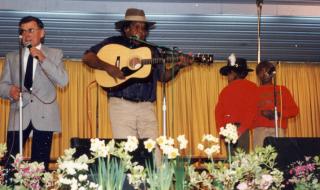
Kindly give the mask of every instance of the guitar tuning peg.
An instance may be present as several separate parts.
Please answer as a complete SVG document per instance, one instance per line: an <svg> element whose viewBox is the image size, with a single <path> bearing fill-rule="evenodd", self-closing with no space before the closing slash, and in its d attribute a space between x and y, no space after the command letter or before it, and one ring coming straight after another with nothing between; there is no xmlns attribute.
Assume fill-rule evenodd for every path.
<svg viewBox="0 0 320 190"><path fill-rule="evenodd" d="M210 63L213 63L214 61L214 55L211 55L210 58Z"/></svg>
<svg viewBox="0 0 320 190"><path fill-rule="evenodd" d="M183 52L177 47L173 47L174 52L181 54Z"/></svg>

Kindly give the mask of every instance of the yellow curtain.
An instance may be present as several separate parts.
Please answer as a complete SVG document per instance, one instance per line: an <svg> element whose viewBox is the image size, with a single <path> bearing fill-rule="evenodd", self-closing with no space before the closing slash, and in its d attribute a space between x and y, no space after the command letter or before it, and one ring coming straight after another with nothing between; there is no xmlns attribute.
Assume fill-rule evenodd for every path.
<svg viewBox="0 0 320 190"><path fill-rule="evenodd" d="M220 90L227 85L226 79L219 74L219 69L226 63L223 61L217 61L211 65L193 65L182 70L176 78L165 85L167 105L166 124L167 135L175 138L179 135L184 134L189 141L189 150L186 151L195 156L201 156L197 149L197 145L201 140L203 134L212 134L218 136L215 128L214 109ZM65 65L69 75L69 83L67 87L58 90L58 100L61 112L62 128L62 133L54 135L51 157L55 159L64 153L62 152L70 146L70 138L75 137L93 138L91 137L108 138L112 137L108 114L106 93L95 83L93 71L78 60L65 60ZM278 65L277 76L277 82L288 87L297 103L300 109L300 114L295 118L289 120L289 127L286 135L292 137L320 137L320 104L320 84L316 81L320 81L320 63L316 64L304 63L293 63L283 62ZM9 110L9 101L0 98L0 143L5 142ZM163 89L162 84L158 83L157 100L155 104L157 112L159 128L159 134L162 134L162 111ZM256 82L256 77L254 71L248 75L248 79ZM25 152L26 156L30 155L30 147L26 147ZM0 58L0 71L1 73L4 60ZM255 63L250 63L249 66L255 69Z"/></svg>

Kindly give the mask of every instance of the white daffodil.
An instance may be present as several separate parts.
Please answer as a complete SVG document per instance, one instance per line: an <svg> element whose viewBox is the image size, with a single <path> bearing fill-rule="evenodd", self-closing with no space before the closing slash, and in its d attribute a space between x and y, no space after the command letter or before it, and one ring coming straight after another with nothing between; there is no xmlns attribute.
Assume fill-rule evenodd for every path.
<svg viewBox="0 0 320 190"><path fill-rule="evenodd" d="M187 147L188 141L185 137L185 135L179 135L177 138L178 143L179 141L179 148L180 150L188 148Z"/></svg>
<svg viewBox="0 0 320 190"><path fill-rule="evenodd" d="M93 139L91 139L91 145L90 150L95 157L106 157L109 153L108 149L105 144L105 141L103 140L101 140L97 138Z"/></svg>
<svg viewBox="0 0 320 190"><path fill-rule="evenodd" d="M174 159L178 156L180 155L178 149L173 147L170 149L168 150L170 150L167 155L168 155L168 159Z"/></svg>
<svg viewBox="0 0 320 190"><path fill-rule="evenodd" d="M152 152L156 145L156 142L154 140L150 139L149 139L145 141L144 140L144 144L145 148L149 151L147 152Z"/></svg>
<svg viewBox="0 0 320 190"><path fill-rule="evenodd" d="M126 142L124 147L125 151L130 152L132 152L138 148L138 144L139 142L136 136L128 136L127 138L127 142Z"/></svg>
<svg viewBox="0 0 320 190"><path fill-rule="evenodd" d="M174 139L170 137L166 139L165 144L168 145L172 145L170 146L174 145Z"/></svg>
<svg viewBox="0 0 320 190"><path fill-rule="evenodd" d="M163 145L161 146L160 147L160 148L163 152L164 155L167 155L172 151L173 147L169 145Z"/></svg>
<svg viewBox="0 0 320 190"><path fill-rule="evenodd" d="M161 136L157 138L156 141L159 146L162 146L166 141L166 136Z"/></svg>
<svg viewBox="0 0 320 190"><path fill-rule="evenodd" d="M204 136L203 134L202 141L203 142L205 141L217 143L219 142L219 138L217 138L210 134L205 134Z"/></svg>
<svg viewBox="0 0 320 190"><path fill-rule="evenodd" d="M89 188L96 189L100 186L99 185L93 182L91 182L90 181Z"/></svg>
<svg viewBox="0 0 320 190"><path fill-rule="evenodd" d="M82 181L86 181L88 176L86 175L80 174L78 177L78 178L80 182Z"/></svg>
<svg viewBox="0 0 320 190"><path fill-rule="evenodd" d="M62 176L59 176L59 182L60 184L69 185L71 184L71 179L66 178Z"/></svg>
<svg viewBox="0 0 320 190"><path fill-rule="evenodd" d="M198 144L197 148L202 151L204 150L204 145L202 144Z"/></svg>
<svg viewBox="0 0 320 190"><path fill-rule="evenodd" d="M213 153L219 153L220 151L220 146L218 145L212 145L210 148Z"/></svg>
<svg viewBox="0 0 320 190"><path fill-rule="evenodd" d="M226 127L221 127L220 130L219 134L225 137L225 141L228 143L232 143L231 142L234 144L236 143L238 139L238 135L237 128L236 126L230 123L226 124Z"/></svg>
<svg viewBox="0 0 320 190"><path fill-rule="evenodd" d="M211 147L209 148L205 148L204 151L206 154L208 158L212 157L212 155L214 152L214 151Z"/></svg>
<svg viewBox="0 0 320 190"><path fill-rule="evenodd" d="M78 185L79 187L78 182L75 178L74 178L72 178L71 181L71 190L78 190Z"/></svg>
<svg viewBox="0 0 320 190"><path fill-rule="evenodd" d="M115 146L115 140L113 139L110 141L109 142L106 146L109 153L110 154L112 154L115 150L116 149Z"/></svg>

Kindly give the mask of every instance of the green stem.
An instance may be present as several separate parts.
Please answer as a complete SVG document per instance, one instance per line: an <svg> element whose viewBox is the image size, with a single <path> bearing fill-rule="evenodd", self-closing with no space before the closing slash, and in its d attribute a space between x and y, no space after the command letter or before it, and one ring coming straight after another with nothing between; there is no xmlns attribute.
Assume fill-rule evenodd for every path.
<svg viewBox="0 0 320 190"><path fill-rule="evenodd" d="M229 141L228 146L228 156L229 166L231 166L231 146Z"/></svg>

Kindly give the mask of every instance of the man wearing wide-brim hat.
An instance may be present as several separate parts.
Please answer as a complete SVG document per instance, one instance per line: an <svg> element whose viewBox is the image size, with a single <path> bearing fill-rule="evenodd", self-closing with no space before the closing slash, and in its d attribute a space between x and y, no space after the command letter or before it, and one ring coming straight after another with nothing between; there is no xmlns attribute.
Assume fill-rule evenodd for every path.
<svg viewBox="0 0 320 190"><path fill-rule="evenodd" d="M253 71L252 69L248 68L246 59L242 58L237 58L232 54L229 58L226 66L224 66L220 69L220 73L228 78L228 84L220 93L218 98L218 102L215 108L215 114L217 131L219 132L221 127L225 127L226 123L231 123L238 126L238 133L240 137L238 141L238 146L246 151L250 150L249 149L249 129L253 129L253 122L255 115L257 111L257 85L249 80L245 79L249 72Z"/></svg>
<svg viewBox="0 0 320 190"><path fill-rule="evenodd" d="M145 23L145 24L148 29L153 29L156 22L148 21L143 10L132 8L128 8L125 14L125 18L122 20L116 22L115 24L115 28L119 30L121 30L127 23L134 22L141 22Z"/></svg>
<svg viewBox="0 0 320 190"><path fill-rule="evenodd" d="M161 81L166 82L172 79L172 70L166 70L164 73L162 64L153 64L152 66L142 65L139 59L141 56L140 52L147 54L151 52L147 59L156 58L160 56L158 49L145 42L150 30L154 28L155 22L148 21L143 10L132 8L126 9L125 18L115 23L115 29L121 32L121 36L115 36L104 39L103 41L93 46L86 51L83 56L83 62L92 68L105 71L105 75L110 75L112 81L124 82L111 88L105 88L107 92L110 118L113 136L115 138L127 138L127 136L136 136L139 138L152 138L154 139L158 137L158 129L156 116L153 102L154 103L156 99L156 93L157 81ZM114 47L115 44L121 47L114 51L107 51L106 59L99 58L98 54L100 55L106 47ZM146 76L129 78L136 73L145 70ZM181 63L173 65L174 75L176 75L181 67ZM129 72L124 72L124 68L129 68ZM123 62L126 58L129 62ZM140 51L136 51L137 47ZM146 59L144 54L143 59ZM132 64L134 69L131 68ZM134 59L129 58L134 57Z"/></svg>
<svg viewBox="0 0 320 190"><path fill-rule="evenodd" d="M232 74L232 75L232 76L244 79L248 74L248 72L252 72L253 70L253 69L248 68L247 64L247 60L243 58L236 58L234 54L232 54L229 58L226 66L224 66L220 69L220 73L225 76ZM231 73L235 73L233 74Z"/></svg>

